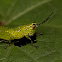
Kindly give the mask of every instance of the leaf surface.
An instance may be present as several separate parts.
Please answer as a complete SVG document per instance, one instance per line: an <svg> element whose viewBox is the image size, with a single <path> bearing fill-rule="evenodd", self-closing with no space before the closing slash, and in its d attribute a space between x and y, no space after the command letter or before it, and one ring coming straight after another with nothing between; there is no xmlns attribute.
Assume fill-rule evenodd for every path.
<svg viewBox="0 0 62 62"><path fill-rule="evenodd" d="M0 62L62 62L62 1L60 0L0 0L0 19L1 17L0 21L6 21L8 27L15 27L20 25L29 24L34 22L39 23L46 19L50 13L54 10L54 14L52 15L51 19L47 21L47 22L42 25L38 27L36 32L40 33L44 33L43 34L42 36L37 36L37 43L34 44L40 47L38 48L37 49L32 46L30 45L32 44L28 44L24 46L20 47L12 45L6 49L4 49L4 46L7 44L3 43L0 43Z"/></svg>

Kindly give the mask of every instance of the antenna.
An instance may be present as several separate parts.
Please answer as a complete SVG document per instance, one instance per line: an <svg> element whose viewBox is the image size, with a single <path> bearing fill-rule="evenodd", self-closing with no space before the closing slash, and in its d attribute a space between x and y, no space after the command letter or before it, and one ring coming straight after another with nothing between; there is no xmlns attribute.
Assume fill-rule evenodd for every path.
<svg viewBox="0 0 62 62"><path fill-rule="evenodd" d="M52 13L42 22L37 25L39 26L41 24L45 23L46 21L50 19L50 18L54 12L53 10Z"/></svg>

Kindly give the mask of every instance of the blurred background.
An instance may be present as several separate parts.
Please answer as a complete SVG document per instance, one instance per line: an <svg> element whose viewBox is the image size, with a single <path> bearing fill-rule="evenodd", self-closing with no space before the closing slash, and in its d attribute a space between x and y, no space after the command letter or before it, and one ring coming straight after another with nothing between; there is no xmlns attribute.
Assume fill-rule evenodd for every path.
<svg viewBox="0 0 62 62"><path fill-rule="evenodd" d="M0 0L0 24L4 25L10 28L12 28L22 25L20 26L27 24L34 23L32 22L39 23L46 19L53 10L54 12L52 16L48 21L37 28L36 32L40 33L44 33L43 34L42 36L37 36L37 41L36 45L40 46L38 47L40 48L36 49L29 44L20 48L21 47L14 47L16 46L7 47L9 48L5 50L3 47L6 44L1 44L0 43L0 62L21 62L19 61L24 62L36 62L34 61L39 62L62 62L62 0ZM2 45L3 45L2 47L1 45Z"/></svg>

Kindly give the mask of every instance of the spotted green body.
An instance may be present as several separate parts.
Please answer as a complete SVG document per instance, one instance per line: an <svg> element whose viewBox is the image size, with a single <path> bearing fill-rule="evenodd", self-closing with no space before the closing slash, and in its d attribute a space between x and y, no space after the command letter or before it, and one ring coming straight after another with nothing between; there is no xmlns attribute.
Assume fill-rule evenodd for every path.
<svg viewBox="0 0 62 62"><path fill-rule="evenodd" d="M10 28L4 27L0 27L0 39L8 40L11 41L9 40L20 39L24 37L24 36L29 39L30 39L29 36L31 36L35 33L36 27L35 28L35 29L32 28L33 24L37 24L36 23L32 23L32 24L20 26L16 28Z"/></svg>

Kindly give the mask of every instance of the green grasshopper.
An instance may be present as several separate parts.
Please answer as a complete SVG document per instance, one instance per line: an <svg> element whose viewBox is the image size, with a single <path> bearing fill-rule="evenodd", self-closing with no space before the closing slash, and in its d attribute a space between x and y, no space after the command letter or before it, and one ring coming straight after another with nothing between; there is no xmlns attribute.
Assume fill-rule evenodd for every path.
<svg viewBox="0 0 62 62"><path fill-rule="evenodd" d="M20 26L16 28L11 28L0 26L0 39L2 39L6 40L10 43L12 42L10 41L16 39L20 39L24 37L25 37L31 41L32 45L36 47L33 43L32 38L31 40L31 36L33 36L35 32L37 27L45 22L50 19L50 18L53 13L53 11L44 21L38 24L36 23L34 23L26 25Z"/></svg>

